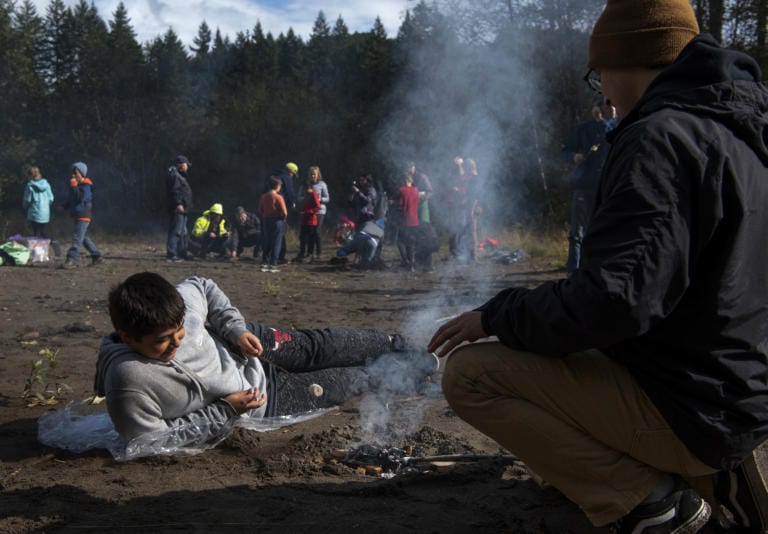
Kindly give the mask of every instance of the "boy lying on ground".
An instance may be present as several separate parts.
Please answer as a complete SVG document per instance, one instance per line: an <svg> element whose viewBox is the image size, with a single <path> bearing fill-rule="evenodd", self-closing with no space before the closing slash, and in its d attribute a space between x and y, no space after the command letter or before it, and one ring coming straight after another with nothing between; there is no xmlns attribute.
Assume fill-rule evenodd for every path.
<svg viewBox="0 0 768 534"><path fill-rule="evenodd" d="M195 445L219 437L234 417L260 417L295 414L342 403L352 397L385 384L387 370L409 368L401 387L405 393L437 370L437 357L425 351L408 351L403 337L374 330L339 328L294 330L283 331L260 324L247 322L219 287L210 279L191 277L175 287L158 274L146 272L132 275L109 292L109 312L115 331L103 339L97 363L95 390L98 395L106 397L108 411L116 429L126 444L139 436L164 431L175 432L174 444ZM310 388L309 384L322 384L322 395L318 388Z"/></svg>

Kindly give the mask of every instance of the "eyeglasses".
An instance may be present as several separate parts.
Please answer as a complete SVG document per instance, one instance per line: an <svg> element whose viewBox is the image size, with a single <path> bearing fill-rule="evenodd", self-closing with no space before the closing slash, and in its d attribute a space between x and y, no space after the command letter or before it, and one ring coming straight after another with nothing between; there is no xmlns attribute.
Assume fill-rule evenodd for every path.
<svg viewBox="0 0 768 534"><path fill-rule="evenodd" d="M582 79L586 82L590 89L597 93L601 93L601 82L600 73L590 68Z"/></svg>

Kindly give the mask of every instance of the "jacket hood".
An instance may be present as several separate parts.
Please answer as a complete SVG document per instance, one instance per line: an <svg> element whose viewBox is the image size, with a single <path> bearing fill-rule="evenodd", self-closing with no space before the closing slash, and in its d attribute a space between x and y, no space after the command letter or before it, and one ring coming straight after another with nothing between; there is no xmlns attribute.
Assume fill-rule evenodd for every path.
<svg viewBox="0 0 768 534"><path fill-rule="evenodd" d="M45 192L51 190L49 182L46 179L42 178L37 180L29 180L29 187L36 192Z"/></svg>
<svg viewBox="0 0 768 534"><path fill-rule="evenodd" d="M94 392L99 396L105 396L106 392L105 383L106 373L109 366L118 360L127 357L135 357L135 352L121 342L116 332L113 332L102 339L96 366L96 372L94 382Z"/></svg>
<svg viewBox="0 0 768 534"><path fill-rule="evenodd" d="M764 163L768 164L768 94L759 65L748 55L739 51L723 48L711 35L703 34L693 39L683 50L673 64L659 74L629 114L626 121L621 122L617 131L636 120L665 108L680 110L721 123L752 148Z"/></svg>

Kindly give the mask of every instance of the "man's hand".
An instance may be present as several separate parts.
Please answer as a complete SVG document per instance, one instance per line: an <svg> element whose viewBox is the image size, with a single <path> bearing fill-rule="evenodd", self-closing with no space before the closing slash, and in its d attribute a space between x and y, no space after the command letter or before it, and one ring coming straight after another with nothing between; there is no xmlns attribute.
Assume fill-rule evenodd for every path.
<svg viewBox="0 0 768 534"><path fill-rule="evenodd" d="M180 213L181 214L185 213L185 209L183 205L182 204L178 204L175 209L176 213Z"/></svg>
<svg viewBox="0 0 768 534"><path fill-rule="evenodd" d="M435 333L429 343L428 348L429 352L435 352L438 357L443 357L464 341L472 342L489 335L483 329L481 318L481 312L477 311L470 311L462 314L452 319L441 326ZM438 352L437 349L442 346Z"/></svg>
<svg viewBox="0 0 768 534"><path fill-rule="evenodd" d="M230 404L237 413L240 414L252 409L259 408L267 402L266 393L260 393L258 388L250 388L252 389L233 393L226 395L223 399Z"/></svg>
<svg viewBox="0 0 768 534"><path fill-rule="evenodd" d="M581 153L575 153L573 157L573 159L574 163L578 164L582 163L585 159L585 156Z"/></svg>
<svg viewBox="0 0 768 534"><path fill-rule="evenodd" d="M246 331L238 337L237 344L242 354L246 356L257 357L263 353L263 348L259 338L250 331Z"/></svg>

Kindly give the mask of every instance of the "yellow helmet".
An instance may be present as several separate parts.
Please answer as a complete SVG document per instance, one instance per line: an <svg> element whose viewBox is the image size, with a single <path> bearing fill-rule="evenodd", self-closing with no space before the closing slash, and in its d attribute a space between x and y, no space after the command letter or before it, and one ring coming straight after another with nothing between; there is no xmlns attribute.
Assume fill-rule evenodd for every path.
<svg viewBox="0 0 768 534"><path fill-rule="evenodd" d="M222 215L223 215L223 207L221 203L216 203L211 206L211 207L209 211L215 214Z"/></svg>
<svg viewBox="0 0 768 534"><path fill-rule="evenodd" d="M298 174L299 168L295 163L291 162L290 162L285 165L285 166L287 170L294 174Z"/></svg>

